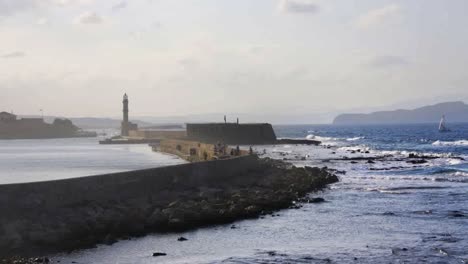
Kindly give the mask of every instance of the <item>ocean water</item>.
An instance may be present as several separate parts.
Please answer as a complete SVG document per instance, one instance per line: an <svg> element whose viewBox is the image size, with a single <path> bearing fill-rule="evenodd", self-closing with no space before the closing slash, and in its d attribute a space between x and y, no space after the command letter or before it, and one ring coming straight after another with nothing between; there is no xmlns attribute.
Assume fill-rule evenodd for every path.
<svg viewBox="0 0 468 264"><path fill-rule="evenodd" d="M245 220L234 223L237 228L231 230L231 225L221 225L175 234L153 234L140 238L122 241L110 246L104 245L91 249L53 256L53 260L62 263L268 263L468 263L468 124L451 124L452 133L438 133L436 124L428 125L348 126L314 125L300 126L275 126L278 137L319 139L323 142L322 146L280 145L254 147L263 156L286 160L298 166L325 166L347 173L339 174L340 182L332 185L327 189L311 196L324 198L327 202L319 204L305 204L299 209L284 210L262 219ZM417 164L409 163L407 158L410 153L427 156L425 163ZM100 145L87 150L96 154L82 154L75 157L101 156ZM144 150L135 151L124 150L127 156L129 151L139 161ZM63 155L55 155L52 148L49 158L61 160ZM152 257L152 252L165 252L168 256ZM113 165L112 159L106 159L107 169ZM182 235L189 241L180 242L176 240ZM372 157L380 157L380 159L369 162ZM9 165L1 162L2 170ZM343 159L362 157L362 160ZM9 152L15 152L15 147L11 146ZM75 153L75 147L68 152Z"/></svg>
<svg viewBox="0 0 468 264"><path fill-rule="evenodd" d="M183 163L185 162L176 157L153 152L146 144L138 145L98 145L98 138L68 138L63 139L23 140L0 140L0 184L41 181L88 176L121 171L125 171L163 166Z"/></svg>

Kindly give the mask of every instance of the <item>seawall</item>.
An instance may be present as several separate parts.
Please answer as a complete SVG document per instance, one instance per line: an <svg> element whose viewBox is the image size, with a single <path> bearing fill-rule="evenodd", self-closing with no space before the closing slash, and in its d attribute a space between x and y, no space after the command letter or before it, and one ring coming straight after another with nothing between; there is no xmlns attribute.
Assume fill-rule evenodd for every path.
<svg viewBox="0 0 468 264"><path fill-rule="evenodd" d="M310 191L337 180L337 178L324 170L309 168L295 168L278 161L261 160L254 156L250 155L230 159L186 164L150 169L55 181L0 185L0 258L15 255L41 255L55 252L92 246L98 243L111 243L120 238L142 235L153 232L185 229L203 225L228 222L236 219L258 215L266 210L273 210L287 207L296 199Z"/></svg>

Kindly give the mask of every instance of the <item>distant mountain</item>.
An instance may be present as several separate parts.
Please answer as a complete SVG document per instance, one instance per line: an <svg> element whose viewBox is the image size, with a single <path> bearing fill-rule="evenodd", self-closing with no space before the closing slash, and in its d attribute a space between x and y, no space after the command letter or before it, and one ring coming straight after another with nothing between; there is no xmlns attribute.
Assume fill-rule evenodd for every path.
<svg viewBox="0 0 468 264"><path fill-rule="evenodd" d="M116 128L120 128L122 120L118 119L108 118L82 117L77 117L73 118L52 116L44 116L44 120L48 123L52 123L54 119L59 118L66 118L72 121L73 124L80 128L85 129L95 129ZM149 127L154 125L153 123L137 120L129 120L133 123L137 123L139 127ZM41 116L35 115L21 115L20 118L41 118Z"/></svg>
<svg viewBox="0 0 468 264"><path fill-rule="evenodd" d="M401 109L392 111L382 111L365 114L343 114L339 115L334 119L333 124L395 124L402 123L400 124L419 123L435 123L440 121L442 115L446 115L447 122L468 122L468 105L460 101L458 102L447 102L418 108L411 110L405 110Z"/></svg>
<svg viewBox="0 0 468 264"><path fill-rule="evenodd" d="M84 129L89 128L99 129L108 128L120 128L122 120L109 118L97 118L85 117L81 117L79 118L69 118L75 125L79 127ZM151 123L138 120L129 120L133 123L137 123L139 127L143 127L152 126L153 124Z"/></svg>

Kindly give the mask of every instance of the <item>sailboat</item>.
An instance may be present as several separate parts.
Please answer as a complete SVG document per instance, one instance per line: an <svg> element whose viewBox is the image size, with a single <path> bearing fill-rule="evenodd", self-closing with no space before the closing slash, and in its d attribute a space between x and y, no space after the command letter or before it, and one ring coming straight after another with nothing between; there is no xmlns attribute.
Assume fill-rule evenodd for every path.
<svg viewBox="0 0 468 264"><path fill-rule="evenodd" d="M439 126L439 132L450 132L450 129L447 128L445 124L445 115L443 115L440 121Z"/></svg>

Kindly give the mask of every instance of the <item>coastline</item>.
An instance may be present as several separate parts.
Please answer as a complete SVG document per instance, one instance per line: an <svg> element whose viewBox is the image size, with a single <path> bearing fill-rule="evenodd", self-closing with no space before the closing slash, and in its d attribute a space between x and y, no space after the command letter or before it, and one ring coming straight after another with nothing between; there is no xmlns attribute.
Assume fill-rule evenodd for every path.
<svg viewBox="0 0 468 264"><path fill-rule="evenodd" d="M8 232L1 248L2 256L7 257L18 255L27 257L92 247L99 243L111 244L121 239L158 232L168 232L186 230L217 224L229 223L241 219L258 217L281 209L295 207L294 202L311 192L323 188L328 184L336 182L338 178L326 169L313 168L309 167L299 168L285 162L249 156L226 161L206 162L161 168L157 170L171 174L170 170L175 170L174 175L165 178L166 185L159 183L160 190L145 190L139 195L122 193L120 187L110 187L111 193L109 197L92 199L86 197L77 203L57 206L49 205L43 208L40 218L35 210L13 212L11 217L2 219L2 225ZM143 175L140 180L147 186L149 178L154 178L147 171L137 173ZM112 182L123 175L109 175L87 180L98 180L101 184L105 182L103 177L113 177ZM192 174L180 177L180 168L189 169ZM213 171L213 176L207 178L200 175L209 171ZM22 221L9 221L17 218L20 213ZM130 182L125 189L133 189ZM246 163L245 169L238 165ZM135 185L137 191L142 185ZM226 175L217 175L225 171ZM201 171L200 166L207 167ZM131 178L125 177L126 182Z"/></svg>

